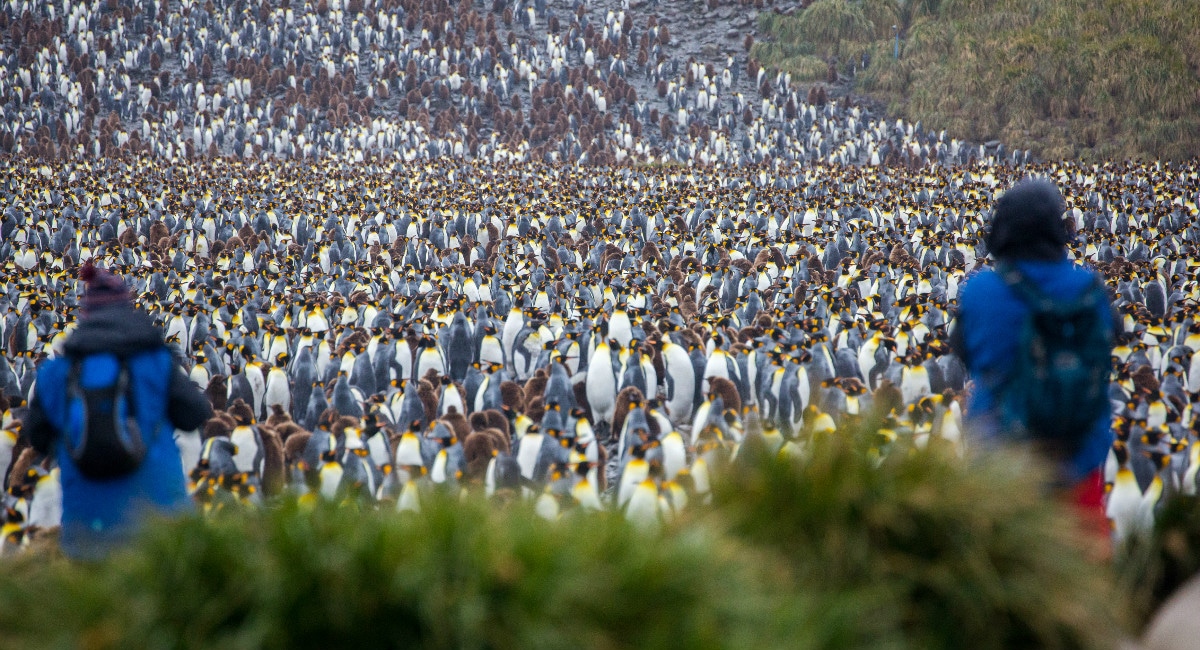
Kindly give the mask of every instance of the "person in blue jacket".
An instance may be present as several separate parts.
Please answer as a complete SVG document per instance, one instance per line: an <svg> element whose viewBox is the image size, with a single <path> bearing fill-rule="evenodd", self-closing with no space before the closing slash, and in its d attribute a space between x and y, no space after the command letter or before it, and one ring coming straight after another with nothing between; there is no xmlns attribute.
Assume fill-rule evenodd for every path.
<svg viewBox="0 0 1200 650"><path fill-rule="evenodd" d="M951 334L951 347L965 363L973 384L965 414L966 428L987 445L1003 441L1009 433L1001 424L996 390L1013 376L1021 327L1030 310L996 270L989 268L972 275L961 289L955 327ZM1097 282L1097 273L1066 258L1068 232L1063 217L1066 205L1057 187L1046 179L1026 179L1013 186L996 201L985 244L992 259L1014 265L1043 295L1055 300L1076 301ZM1060 470L1059 483L1065 487L1096 482L1112 442L1111 412L1106 412L1094 422L1075 455L1055 460ZM1116 332L1120 323L1109 299L1099 303L1101 324Z"/></svg>
<svg viewBox="0 0 1200 650"><path fill-rule="evenodd" d="M60 468L63 501L61 543L64 554L73 559L93 560L102 558L129 539L145 516L184 513L193 507L186 490L184 473L173 435L176 428L190 430L199 427L213 414L207 398L182 370L150 317L133 306L129 289L120 277L88 263L81 269L80 278L86 282L77 328L64 343L64 355L44 361L38 369L36 386L25 427L32 447L43 455L53 454ZM113 380L122 359L128 372L133 416L145 439L146 455L132 472L106 479L88 478L76 465L62 438L67 430L68 374L76 359L80 364L78 383L83 390Z"/></svg>

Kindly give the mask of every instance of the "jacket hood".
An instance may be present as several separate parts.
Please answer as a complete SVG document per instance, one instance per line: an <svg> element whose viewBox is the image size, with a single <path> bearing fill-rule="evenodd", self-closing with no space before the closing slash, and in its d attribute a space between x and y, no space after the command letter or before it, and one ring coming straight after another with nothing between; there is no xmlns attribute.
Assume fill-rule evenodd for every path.
<svg viewBox="0 0 1200 650"><path fill-rule="evenodd" d="M108 352L124 357L165 346L162 333L147 314L130 306L114 305L95 310L80 320L78 326L64 344L64 350L67 356L82 356L102 352Z"/></svg>

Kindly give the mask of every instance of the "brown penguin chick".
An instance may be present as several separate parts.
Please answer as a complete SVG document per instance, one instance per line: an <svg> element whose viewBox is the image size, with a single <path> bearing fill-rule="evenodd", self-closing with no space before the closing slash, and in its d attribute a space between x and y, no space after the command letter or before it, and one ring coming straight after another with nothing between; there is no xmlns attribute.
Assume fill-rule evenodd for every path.
<svg viewBox="0 0 1200 650"><path fill-rule="evenodd" d="M684 295L680 301L679 306L681 315L685 321L693 320L696 316L698 312L698 307L694 299L690 296Z"/></svg>
<svg viewBox="0 0 1200 650"><path fill-rule="evenodd" d="M335 422L340 415L337 410L332 407L327 407L318 418L317 424L317 428L327 431L331 430Z"/></svg>
<svg viewBox="0 0 1200 650"><path fill-rule="evenodd" d="M543 368L538 368L532 377L527 380L523 388L523 393L526 398L527 405L534 397L543 396L548 380L547 371Z"/></svg>
<svg viewBox="0 0 1200 650"><path fill-rule="evenodd" d="M202 431L202 440L206 441L215 437L227 437L231 434L232 430L225 421L218 417L215 417L208 420L205 424Z"/></svg>
<svg viewBox="0 0 1200 650"><path fill-rule="evenodd" d="M510 381L505 381L501 383L501 403L519 414L525 412L525 396L522 387L515 383Z"/></svg>
<svg viewBox="0 0 1200 650"><path fill-rule="evenodd" d="M889 252L888 260L891 265L897 267L903 266L907 264L910 256L904 248L902 244L896 243Z"/></svg>
<svg viewBox="0 0 1200 650"><path fill-rule="evenodd" d="M864 258L862 268L869 269L878 264L882 263L885 259L883 253L877 250L870 250Z"/></svg>
<svg viewBox="0 0 1200 650"><path fill-rule="evenodd" d="M489 423L487 414L481 411L472 412L469 419L470 426L472 431L480 431L489 427Z"/></svg>
<svg viewBox="0 0 1200 650"><path fill-rule="evenodd" d="M582 409L585 414L591 419L592 418L590 404L587 399L586 382L581 381L577 383L573 384L572 388L574 395L577 408Z"/></svg>
<svg viewBox="0 0 1200 650"><path fill-rule="evenodd" d="M616 434L621 431L625 419L628 415L630 408L630 404L634 402L645 404L645 398L641 390L634 386L627 386L618 393L615 408L611 430L611 435L615 437Z"/></svg>
<svg viewBox="0 0 1200 650"><path fill-rule="evenodd" d="M5 486L6 490L10 490L15 487L19 486L34 463L37 454L32 447L26 447L14 461L9 470L8 485Z"/></svg>
<svg viewBox="0 0 1200 650"><path fill-rule="evenodd" d="M239 425L234 418L225 411L214 411L213 417L219 419L224 422L229 429L231 431Z"/></svg>
<svg viewBox="0 0 1200 650"><path fill-rule="evenodd" d="M166 225L161 221L156 220L151 224L148 239L151 242L158 242L163 239L169 237L170 233Z"/></svg>
<svg viewBox="0 0 1200 650"><path fill-rule="evenodd" d="M526 404L525 413L534 423L540 424L546 412L546 408L542 395L537 395L527 400Z"/></svg>
<svg viewBox="0 0 1200 650"><path fill-rule="evenodd" d="M495 439L484 431L477 431L469 434L463 442L463 452L465 461L467 465L466 476L468 480L479 479L483 477L490 461L498 451L495 444Z"/></svg>
<svg viewBox="0 0 1200 650"><path fill-rule="evenodd" d="M819 258L814 255L810 255L807 260L807 268L808 268L811 280L819 283L823 281L825 270Z"/></svg>
<svg viewBox="0 0 1200 650"><path fill-rule="evenodd" d="M654 243L650 242L644 245L641 254L641 259L644 261L654 260L660 267L665 265L658 247Z"/></svg>
<svg viewBox="0 0 1200 650"><path fill-rule="evenodd" d="M506 440L511 439L511 428L508 420L504 413L499 410L493 409L488 409L483 412L487 415L488 427L499 430L504 436Z"/></svg>
<svg viewBox="0 0 1200 650"><path fill-rule="evenodd" d="M872 397L874 406L879 416L884 417L893 412L898 412L903 406L903 397L900 389L887 379L883 379L874 392Z"/></svg>
<svg viewBox="0 0 1200 650"><path fill-rule="evenodd" d="M330 428L330 432L339 439L344 437L346 428L354 428L360 425L359 419L351 416L340 416L335 420Z"/></svg>
<svg viewBox="0 0 1200 650"><path fill-rule="evenodd" d="M609 454L605 445L601 444L596 444L597 452L597 457L596 466L601 470L597 472L597 478L599 485L596 487L601 494L607 489L607 471L604 471L604 468L608 467L608 462Z"/></svg>
<svg viewBox="0 0 1200 650"><path fill-rule="evenodd" d="M693 330L689 329L681 329L679 332L687 346L694 346L703 348L705 343L701 336Z"/></svg>
<svg viewBox="0 0 1200 650"><path fill-rule="evenodd" d="M24 452L31 449L31 447L26 435L19 435L16 443L12 451L11 459L19 459ZM8 477L0 476L0 490L5 490L9 487L8 482L11 477L15 475L10 471ZM10 470L13 469L14 466L10 466Z"/></svg>
<svg viewBox="0 0 1200 650"><path fill-rule="evenodd" d="M228 407L227 412L239 426L248 426L254 424L255 421L252 410L241 398L237 399Z"/></svg>
<svg viewBox="0 0 1200 650"><path fill-rule="evenodd" d="M132 247L137 245L138 241L136 231L132 228L126 228L117 239L121 245L127 247Z"/></svg>
<svg viewBox="0 0 1200 650"><path fill-rule="evenodd" d="M275 428L280 438L281 442L286 442L291 436L304 431L300 426L293 422L286 422Z"/></svg>
<svg viewBox="0 0 1200 650"><path fill-rule="evenodd" d="M253 228L249 222L246 222L237 232L237 236L245 242L246 242L256 237ZM153 225L151 231L153 234Z"/></svg>
<svg viewBox="0 0 1200 650"><path fill-rule="evenodd" d="M764 248L758 252L753 262L753 269L760 269L764 267L773 259L769 248Z"/></svg>
<svg viewBox="0 0 1200 650"><path fill-rule="evenodd" d="M418 389L417 394L424 407L425 418L424 422L431 422L437 418L438 406L440 399L438 394L433 384L423 378L418 383Z"/></svg>
<svg viewBox="0 0 1200 650"><path fill-rule="evenodd" d="M301 458L305 448L312 435L309 431L301 431L290 436L283 446L283 455L286 466L291 467Z"/></svg>
<svg viewBox="0 0 1200 650"><path fill-rule="evenodd" d="M490 427L481 431L492 438L495 448L500 452L508 454L511 453L511 441L508 435L499 429Z"/></svg>
<svg viewBox="0 0 1200 650"><path fill-rule="evenodd" d="M446 414L444 414L440 419L449 426L459 440L465 440L472 430L471 426L466 417L457 411L456 407L450 406Z"/></svg>
<svg viewBox="0 0 1200 650"><path fill-rule="evenodd" d="M1141 365L1130 375L1136 392L1146 394L1153 394L1158 392L1160 388L1160 384L1152 368L1147 365Z"/></svg>
<svg viewBox="0 0 1200 650"><path fill-rule="evenodd" d="M260 426L259 431L262 438L262 448L264 456L262 483L265 494L269 496L277 494L284 488L285 478L284 444L276 430L268 426Z"/></svg>
<svg viewBox="0 0 1200 650"><path fill-rule="evenodd" d="M731 380L721 377L709 377L709 391L710 395L719 396L722 400L725 409L731 409L737 412L741 412L742 402L736 386Z"/></svg>
<svg viewBox="0 0 1200 650"><path fill-rule="evenodd" d="M271 407L271 414L267 417L266 422L267 425L278 428L281 425L292 422L291 416L284 411L282 405L278 404L273 404Z"/></svg>

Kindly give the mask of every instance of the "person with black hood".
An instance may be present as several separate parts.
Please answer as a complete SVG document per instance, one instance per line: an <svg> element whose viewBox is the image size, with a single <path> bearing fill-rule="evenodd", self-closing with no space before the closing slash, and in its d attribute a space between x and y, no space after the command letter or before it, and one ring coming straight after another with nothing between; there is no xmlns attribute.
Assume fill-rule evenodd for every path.
<svg viewBox="0 0 1200 650"><path fill-rule="evenodd" d="M174 429L191 430L200 427L213 413L207 398L186 376L151 318L132 304L130 291L121 277L88 263L83 266L78 277L87 284L80 302L78 326L63 344L64 355L46 360L38 368L36 387L25 428L32 448L44 455L52 455L59 465L63 499L61 545L64 554L72 559L98 560L129 539L146 516L182 513L192 508L179 455L174 440Z"/></svg>
<svg viewBox="0 0 1200 650"><path fill-rule="evenodd" d="M1067 258L1068 226L1064 221L1065 203L1057 187L1046 179L1025 179L1002 194L995 204L985 244L996 265L972 275L960 292L955 326L951 334L951 348L964 361L973 384L964 417L967 431L985 443L1032 443L1058 469L1055 485L1073 495L1075 503L1102 518L1102 467L1113 441L1111 408L1107 396L1113 335L1120 325L1101 275ZM1061 313L1074 308L1092 332L1072 340L1085 342L1082 355L1073 350L1072 360L1084 359L1091 367L1088 381L1076 380L1075 386L1085 386L1090 395L1032 395L1028 386L1039 384L1030 374L1032 346L1046 347L1040 338L1031 346L1032 317L1047 313ZM1028 421L1033 410L1057 420L1050 423ZM1042 400L1043 408L1026 408L1030 400ZM1083 416L1068 412L1072 403Z"/></svg>

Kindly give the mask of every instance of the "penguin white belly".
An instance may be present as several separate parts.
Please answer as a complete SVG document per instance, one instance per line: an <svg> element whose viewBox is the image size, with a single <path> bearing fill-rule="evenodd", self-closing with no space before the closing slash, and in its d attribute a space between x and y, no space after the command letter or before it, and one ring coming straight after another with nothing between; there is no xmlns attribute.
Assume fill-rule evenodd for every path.
<svg viewBox="0 0 1200 650"><path fill-rule="evenodd" d="M535 513L539 516L548 521L554 521L558 519L559 513L559 508L557 500L551 494L543 493L538 498L535 504Z"/></svg>
<svg viewBox="0 0 1200 650"><path fill-rule="evenodd" d="M320 492L321 496L327 499L333 499L337 496L344 470L341 465L335 462L328 462L323 465L320 471Z"/></svg>
<svg viewBox="0 0 1200 650"><path fill-rule="evenodd" d="M37 527L45 529L60 526L62 521L62 487L59 478L60 470L56 467L46 476L39 479L36 485L27 521L30 527Z"/></svg>
<svg viewBox="0 0 1200 650"><path fill-rule="evenodd" d="M291 408L291 400L290 391L286 374L278 370L273 370L270 378L265 389L264 402L264 408L269 411L273 405L279 405L283 408L284 412L289 412Z"/></svg>
<svg viewBox="0 0 1200 650"><path fill-rule="evenodd" d="M437 372L439 376L445 374L444 362L441 353L434 348L427 348L422 351L417 365L415 379L421 379L431 369Z"/></svg>
<svg viewBox="0 0 1200 650"><path fill-rule="evenodd" d="M183 470L185 475L196 466L199 461L203 445L199 431L188 431L176 430L174 434L174 440L179 453Z"/></svg>
<svg viewBox="0 0 1200 650"><path fill-rule="evenodd" d="M532 479L536 468L537 461L540 455L541 449L544 442L544 434L538 433L527 433L520 441L517 459L521 472L522 476L528 479Z"/></svg>
<svg viewBox="0 0 1200 650"><path fill-rule="evenodd" d="M448 455L445 449L441 449L438 453L430 470L430 479L436 484L444 483L448 478Z"/></svg>
<svg viewBox="0 0 1200 650"><path fill-rule="evenodd" d="M410 347L407 341L402 340L396 345L394 361L400 367L400 377L406 379L412 377L413 359L413 355Z"/></svg>
<svg viewBox="0 0 1200 650"><path fill-rule="evenodd" d="M618 507L624 507L632 497L635 490L649 475L649 466L643 459L634 459L627 463L621 475L620 483L618 487Z"/></svg>
<svg viewBox="0 0 1200 650"><path fill-rule="evenodd" d="M366 442L366 446L368 450L370 458L376 467L382 468L392 464L390 448L386 438L386 433L381 432L370 437Z"/></svg>
<svg viewBox="0 0 1200 650"><path fill-rule="evenodd" d="M906 405L912 404L922 397L929 394L931 390L928 372L921 366L906 366L902 369L901 380L901 391L903 400Z"/></svg>
<svg viewBox="0 0 1200 650"><path fill-rule="evenodd" d="M307 326L309 330L318 335L329 330L329 323L323 312L317 310L310 313L307 320Z"/></svg>
<svg viewBox="0 0 1200 650"><path fill-rule="evenodd" d="M647 388L645 397L648 399L655 399L658 394L658 381L657 372L651 360L643 354L640 361Z"/></svg>
<svg viewBox="0 0 1200 650"><path fill-rule="evenodd" d="M593 359L587 371L586 384L586 392L596 425L602 422L611 424L615 413L616 401L616 377L611 358L607 353L602 351L597 359Z"/></svg>
<svg viewBox="0 0 1200 650"><path fill-rule="evenodd" d="M626 507L626 518L636 526L644 528L658 525L660 512L658 491L653 481L645 480L635 487Z"/></svg>
<svg viewBox="0 0 1200 650"><path fill-rule="evenodd" d="M572 490L572 495L583 509L598 511L603 510L603 506L593 482L589 480L582 480Z"/></svg>
<svg viewBox="0 0 1200 650"><path fill-rule="evenodd" d="M499 340L492 336L487 336L482 340L479 359L481 364L493 363L503 365L505 362L503 350Z"/></svg>
<svg viewBox="0 0 1200 650"><path fill-rule="evenodd" d="M632 324L626 312L622 311L616 311L609 323L609 335L614 339L623 347L627 347L632 339Z"/></svg>
<svg viewBox="0 0 1200 650"><path fill-rule="evenodd" d="M238 426L231 434L230 438L237 450L233 460L239 472L248 472L258 475L260 471L259 463L261 451L258 437L252 427L244 426Z"/></svg>
<svg viewBox="0 0 1200 650"><path fill-rule="evenodd" d="M518 311L514 310L509 315L504 324L502 332L502 343L508 355L507 363L511 364L513 355L513 347L517 336L524 325L524 316Z"/></svg>
<svg viewBox="0 0 1200 650"><path fill-rule="evenodd" d="M254 402L251 406L254 411L256 418L261 417L263 413L262 404L265 391L265 379L260 368L249 364L244 371L250 386Z"/></svg>
<svg viewBox="0 0 1200 650"><path fill-rule="evenodd" d="M710 379L714 377L719 377L727 379L732 379L729 375L728 365L727 360L724 354L714 353L707 360L705 367L702 384L702 392L707 393L710 389Z"/></svg>
<svg viewBox="0 0 1200 650"><path fill-rule="evenodd" d="M686 449L681 436L678 432L673 431L662 439L663 465L665 480L673 480L687 465Z"/></svg>
<svg viewBox="0 0 1200 650"><path fill-rule="evenodd" d="M439 415L445 415L453 407L457 412L464 415L468 412L465 407L465 401L455 385L452 384L444 388L439 408Z"/></svg>
<svg viewBox="0 0 1200 650"><path fill-rule="evenodd" d="M1194 354L1189 365L1187 380L1187 391L1194 393L1200 390L1200 354Z"/></svg>

